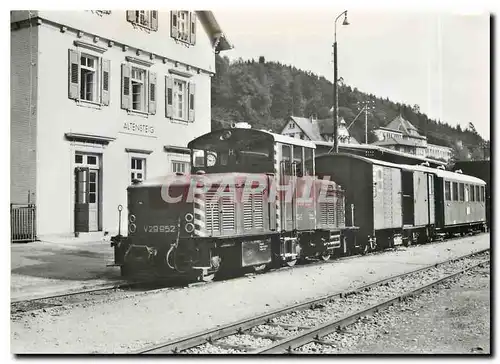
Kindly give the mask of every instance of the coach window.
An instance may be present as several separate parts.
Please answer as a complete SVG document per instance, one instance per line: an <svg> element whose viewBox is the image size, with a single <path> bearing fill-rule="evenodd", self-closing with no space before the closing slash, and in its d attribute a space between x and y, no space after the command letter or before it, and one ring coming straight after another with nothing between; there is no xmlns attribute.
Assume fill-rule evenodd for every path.
<svg viewBox="0 0 500 364"><path fill-rule="evenodd" d="M464 201L467 202L469 201L469 186L468 184L464 184Z"/></svg>
<svg viewBox="0 0 500 364"><path fill-rule="evenodd" d="M456 182L452 182L452 200L454 201L458 201L458 183Z"/></svg>
<svg viewBox="0 0 500 364"><path fill-rule="evenodd" d="M484 202L485 200L485 187L483 186L479 187L481 188L480 199L481 197L481 202Z"/></svg>
<svg viewBox="0 0 500 364"><path fill-rule="evenodd" d="M481 202L480 190L480 186L476 185L475 188L475 198L477 202Z"/></svg>
<svg viewBox="0 0 500 364"><path fill-rule="evenodd" d="M445 200L450 201L452 200L451 195L451 185L449 181L445 181Z"/></svg>
<svg viewBox="0 0 500 364"><path fill-rule="evenodd" d="M474 185L470 185L469 188L469 192L470 200L471 202L475 202L476 201L475 196L475 187Z"/></svg>

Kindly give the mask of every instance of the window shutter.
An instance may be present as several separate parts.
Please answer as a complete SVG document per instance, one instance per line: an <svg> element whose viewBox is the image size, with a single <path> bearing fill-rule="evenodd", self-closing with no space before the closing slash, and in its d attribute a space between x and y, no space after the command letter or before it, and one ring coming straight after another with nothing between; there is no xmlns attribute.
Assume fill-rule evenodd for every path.
<svg viewBox="0 0 500 364"><path fill-rule="evenodd" d="M129 110L131 107L131 66L127 64L122 64L122 76L121 99L121 107L124 109Z"/></svg>
<svg viewBox="0 0 500 364"><path fill-rule="evenodd" d="M149 114L153 114L152 115L156 114L157 92L157 77L156 73L152 72L149 72Z"/></svg>
<svg viewBox="0 0 500 364"><path fill-rule="evenodd" d="M196 13L194 12L190 12L190 42L193 46L195 44L196 40Z"/></svg>
<svg viewBox="0 0 500 364"><path fill-rule="evenodd" d="M134 23L137 22L136 11L134 10L127 10L127 21Z"/></svg>
<svg viewBox="0 0 500 364"><path fill-rule="evenodd" d="M109 105L110 97L109 92L110 94L109 88L110 90L109 84L110 86L110 61L106 59L102 59L102 73L101 94L101 103L106 106Z"/></svg>
<svg viewBox="0 0 500 364"><path fill-rule="evenodd" d="M159 30L158 29L158 11L153 10L152 12L151 10L151 29L155 31Z"/></svg>
<svg viewBox="0 0 500 364"><path fill-rule="evenodd" d="M172 118L173 116L173 78L168 76L165 76L166 94L165 93L166 98L165 102L166 110L166 117L168 117Z"/></svg>
<svg viewBox="0 0 500 364"><path fill-rule="evenodd" d="M69 66L68 81L68 95L70 99L79 99L80 81L80 59L79 52L69 49L69 55L68 62Z"/></svg>
<svg viewBox="0 0 500 364"><path fill-rule="evenodd" d="M177 21L178 17L178 11L171 11L171 37L174 37L172 38L177 39L179 35L178 30L178 25Z"/></svg>
<svg viewBox="0 0 500 364"><path fill-rule="evenodd" d="M188 118L189 122L194 122L195 116L195 83L190 81L189 86L189 93L188 108L189 106L188 113Z"/></svg>

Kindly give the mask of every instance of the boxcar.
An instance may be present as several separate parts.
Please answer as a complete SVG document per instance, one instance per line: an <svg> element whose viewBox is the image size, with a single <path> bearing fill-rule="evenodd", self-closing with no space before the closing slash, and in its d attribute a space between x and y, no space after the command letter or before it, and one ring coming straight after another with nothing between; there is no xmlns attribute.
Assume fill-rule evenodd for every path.
<svg viewBox="0 0 500 364"><path fill-rule="evenodd" d="M398 245L402 243L403 222L402 203L402 166L383 161L376 160L354 155L339 153L340 154L324 155L316 157L316 172L319 178L330 178L344 186L346 202L346 225L354 225L360 227L357 236L358 244L364 245L366 250L375 249L376 244L382 247Z"/></svg>

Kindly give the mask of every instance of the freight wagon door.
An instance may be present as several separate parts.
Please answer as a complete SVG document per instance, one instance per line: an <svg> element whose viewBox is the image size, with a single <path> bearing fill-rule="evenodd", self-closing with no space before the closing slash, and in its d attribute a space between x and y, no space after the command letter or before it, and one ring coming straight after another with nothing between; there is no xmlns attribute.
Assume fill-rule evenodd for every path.
<svg viewBox="0 0 500 364"><path fill-rule="evenodd" d="M434 176L430 174L428 176L427 174L428 184L428 198L429 218L429 224L435 224L435 205L434 184Z"/></svg>
<svg viewBox="0 0 500 364"><path fill-rule="evenodd" d="M402 227L403 223L402 216L402 178L401 173L403 172L399 169L393 168L391 169L392 175L392 224L394 228Z"/></svg>
<svg viewBox="0 0 500 364"><path fill-rule="evenodd" d="M413 178L414 186L414 190L415 222L415 226L420 226L427 225L429 219L428 196L427 175L423 172L418 171L414 171L414 180Z"/></svg>

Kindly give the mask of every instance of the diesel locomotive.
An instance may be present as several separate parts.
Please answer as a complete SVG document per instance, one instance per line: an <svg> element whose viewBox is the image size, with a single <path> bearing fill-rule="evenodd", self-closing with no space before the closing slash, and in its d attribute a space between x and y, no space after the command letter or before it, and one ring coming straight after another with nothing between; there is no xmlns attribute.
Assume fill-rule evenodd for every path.
<svg viewBox="0 0 500 364"><path fill-rule="evenodd" d="M112 238L115 254L115 264L120 266L123 275L127 276L141 270L163 276L189 276L209 281L217 273L267 269L283 265L293 266L298 261L308 259L329 259L333 256L393 247L402 244L422 243L451 234L485 231L485 182L475 177L420 165L397 164L344 153L316 155L315 143L251 128L233 128L210 132L191 141L188 146L191 154L191 173L180 173L133 184L128 189L128 233L126 237L119 235Z"/></svg>
<svg viewBox="0 0 500 364"><path fill-rule="evenodd" d="M329 259L337 248L346 250L346 239L352 236L349 232L357 230L355 226L345 227L344 189L334 181L317 178L315 172L315 143L258 130L235 128L211 132L190 142L188 146L191 151L191 173L168 176L131 185L128 189L128 237L114 237L112 243L115 248L115 264L120 265L124 276L142 268L163 275L192 275L205 280L211 279L215 273L248 269L260 270L283 264L292 266L301 258Z"/></svg>

